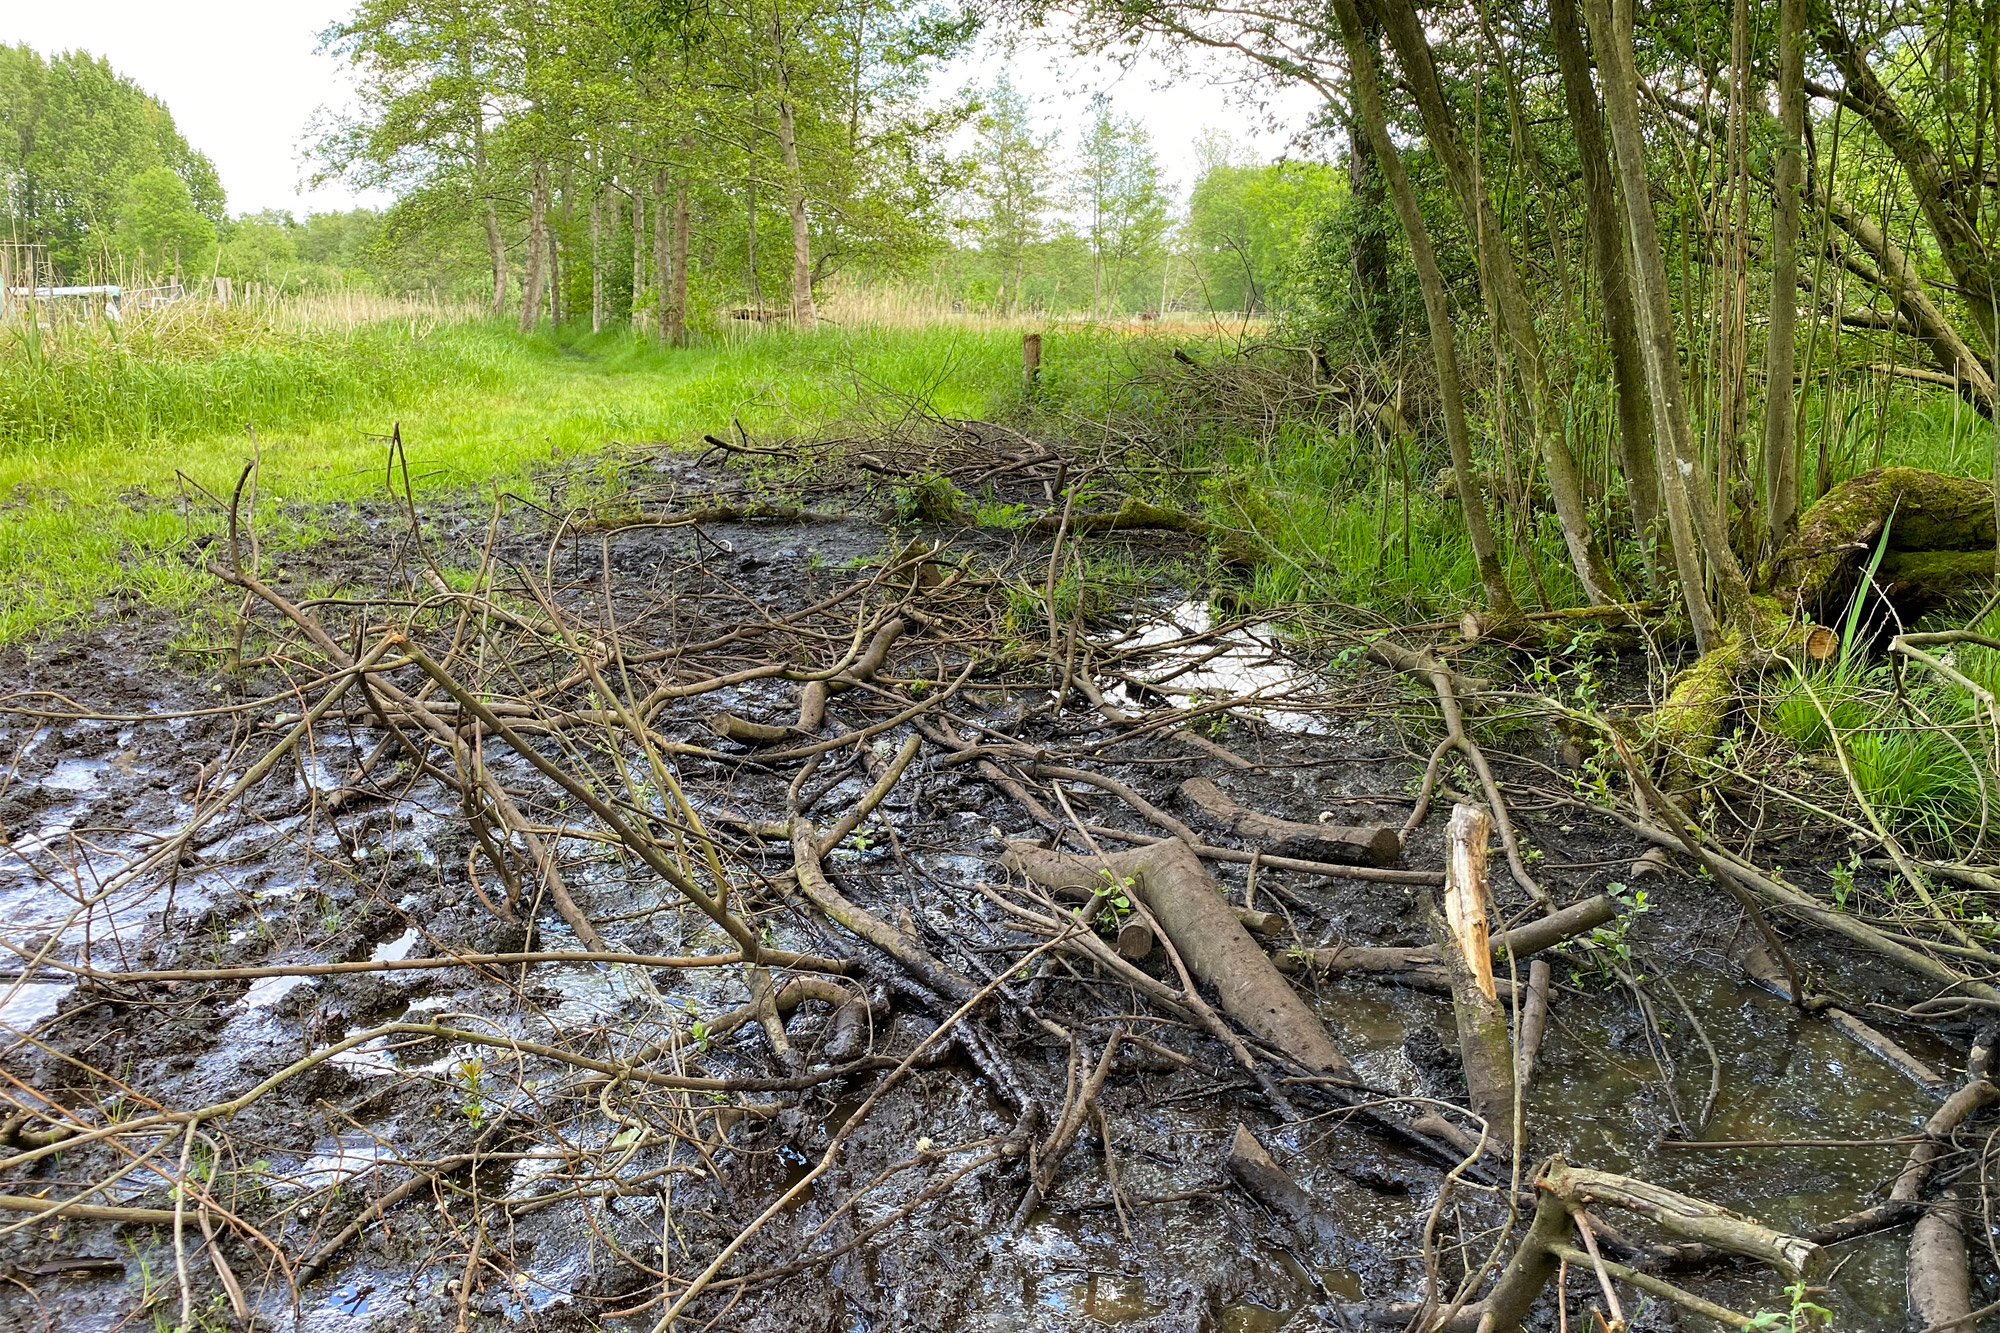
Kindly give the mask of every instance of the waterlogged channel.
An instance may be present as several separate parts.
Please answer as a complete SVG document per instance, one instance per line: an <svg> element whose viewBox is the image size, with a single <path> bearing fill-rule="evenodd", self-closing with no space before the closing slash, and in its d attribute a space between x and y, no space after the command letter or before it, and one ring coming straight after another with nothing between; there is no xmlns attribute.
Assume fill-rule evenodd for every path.
<svg viewBox="0 0 2000 1333"><path fill-rule="evenodd" d="M979 1173L867 1244L746 1305L745 1329L1130 1330L1241 1333L1318 1328L1340 1304L1414 1297L1425 1287L1423 1239L1441 1168L1331 1111L1281 1126L1225 1061L1200 1072L1138 1058L1109 1082L1044 1203L1013 1228L1019 1171ZM464 884L463 819L434 781L340 821L298 815L378 739L368 726L333 727L309 761L270 781L256 817L220 822L178 876L98 891L192 812L192 773L216 753L194 727L80 723L0 734L13 760L1 788L0 933L18 947L106 967L422 959L446 949L518 948L529 940L498 929ZM1585 949L1553 954L1557 992L1526 1119L1534 1154L1640 1177L1791 1228L1818 1225L1883 1198L1908 1146L1685 1148L1674 1141L1887 1140L1911 1134L1938 1105L1937 1096L1824 1020L1800 1013L1743 978L1747 931L1704 881L1672 871L1647 882L1647 907L1613 927L1622 959L1657 1003L1655 1040L1626 988ZM662 1234L711 1251L813 1164L861 1103L867 1084L835 1086L776 1111L771 1135L710 1141L677 1184L574 1210L535 1204L570 1181L566 1154L627 1131L592 1108L546 1112L551 1077L492 1049L381 1037L331 1058L321 1080L247 1122L244 1179L294 1209L293 1257L415 1158L443 1155L453 1133L523 1117L548 1121L551 1137L461 1187L520 1204L472 1317L476 1326L649 1328L657 1312L609 1317L656 1288ZM604 1050L670 1041L718 1072L769 1073L756 1023L709 1049L699 1027L746 1000L736 971L566 963L507 978L440 970L253 978L225 988L160 990L122 1011L45 974L0 981L0 1058L18 1059L42 1042L115 1049L137 1013L154 1026L161 1101L189 1106L238 1091L314 1046L384 1022L443 1023ZM1109 641L1121 664L1096 680L1109 704L1137 712L1172 705L1264 767L1243 797L1289 819L1402 820L1417 767L1382 703L1345 695L1287 654L1270 625L1220 634L1205 603L1183 602ZM960 767L928 772L825 861L850 894L975 962L994 934L986 890L1001 884L994 833L1021 836L1023 816ZM449 1193L351 1249L299 1298L267 1286L258 1305L269 1326L332 1332L455 1325L461 1257L447 1264ZM1013 1116L980 1071L957 1057L916 1072L852 1138L851 1160L792 1212L801 1235L884 1165L939 1144L942 1173L1010 1133ZM1452 1011L1441 996L1352 976L1300 984L1367 1084L1389 1096L1457 1098ZM558 838L572 890L614 947L644 953L726 952L727 938L598 840ZM1296 876L1264 881L1307 945L1419 943L1414 886ZM1902 1327L1905 1230L1840 1244L1822 1301L1843 1329ZM1310 1253L1230 1182L1221 1165L1238 1123L1247 1125L1334 1219L1335 1235ZM1520 823L1564 902L1625 880L1635 847L1614 830L1523 811ZM167 1252L156 1234L142 1264L92 1298L83 1279L44 1290L74 1329L118 1327ZM1730 1267L1689 1279L1704 1295L1750 1312L1782 1303L1781 1284L1765 1272ZM1185 752L1160 748L1109 762L1163 803L1181 776L1216 771ZM930 1023L873 981L877 1050L916 1051ZM1869 1015L1954 1085L1965 1062L1961 1030L1939 1035ZM1472 1268L1482 1259L1494 1198L1469 1186L1442 1211ZM696 798L709 820L771 804L777 793L753 774ZM1023 1076L1060 1105L1067 1053L1027 1035ZM1045 695L993 689L977 697L982 724L1008 735ZM856 1227L917 1203L925 1179L894 1178L855 1207ZM109 1233L78 1231L19 1250L22 1262L114 1252ZM773 911L763 924L779 948L826 949L830 936L800 913ZM785 696L757 683L717 693L707 704L769 715ZM859 767L827 789L826 809L859 801L874 779ZM164 1178L139 1170L105 1197L158 1202ZM1438 865L1437 817L1405 849L1404 867ZM575 932L544 912L532 947L577 951ZM1110 1010L1169 1044L1188 1039L1181 1026L1128 1013L1134 997ZM1803 936L1800 957L1832 976L1855 965ZM792 1042L809 1053L830 1024L820 1011L793 1021ZM1120 817L1103 795L1075 785L1066 794L1100 820ZM1897 978L1863 973L1849 991L1896 998ZM1243 866L1223 864L1217 878L1241 894Z"/></svg>

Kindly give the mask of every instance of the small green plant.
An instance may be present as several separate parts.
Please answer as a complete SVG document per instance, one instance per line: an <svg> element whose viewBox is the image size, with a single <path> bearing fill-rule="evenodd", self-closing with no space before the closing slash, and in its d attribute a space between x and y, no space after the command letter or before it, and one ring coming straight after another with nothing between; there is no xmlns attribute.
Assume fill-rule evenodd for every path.
<svg viewBox="0 0 2000 1333"><path fill-rule="evenodd" d="M1808 1299L1806 1284L1802 1280L1789 1285L1786 1290L1790 1308L1782 1311L1761 1311L1752 1316L1749 1327L1764 1333L1808 1333L1829 1327L1832 1311Z"/></svg>
<svg viewBox="0 0 2000 1333"><path fill-rule="evenodd" d="M462 1090L460 1109L474 1130L482 1128L487 1111L487 1099L483 1076L484 1063L481 1057L470 1056L460 1059L453 1067L453 1072Z"/></svg>
<svg viewBox="0 0 2000 1333"><path fill-rule="evenodd" d="M974 510L974 520L980 528L1016 530L1026 526L1030 520L1031 510L1027 504L1004 504L994 501L979 503Z"/></svg>
<svg viewBox="0 0 2000 1333"><path fill-rule="evenodd" d="M1114 935L1133 911L1131 895L1135 887L1132 877L1128 876L1106 884L1098 890L1098 894L1103 900L1103 907L1097 918L1097 924L1100 932Z"/></svg>
<svg viewBox="0 0 2000 1333"><path fill-rule="evenodd" d="M1861 864L1860 854L1853 854L1847 863L1827 866L1827 873L1831 883L1836 910L1845 911L1850 898L1855 892L1855 874Z"/></svg>
<svg viewBox="0 0 2000 1333"><path fill-rule="evenodd" d="M1630 973L1635 961L1629 935L1632 922L1651 908L1646 891L1615 882L1606 886L1606 892L1617 905L1617 912L1610 923L1594 928L1589 935L1566 942L1558 950L1568 954L1572 962L1571 982L1578 985L1593 975L1609 981L1615 970Z"/></svg>

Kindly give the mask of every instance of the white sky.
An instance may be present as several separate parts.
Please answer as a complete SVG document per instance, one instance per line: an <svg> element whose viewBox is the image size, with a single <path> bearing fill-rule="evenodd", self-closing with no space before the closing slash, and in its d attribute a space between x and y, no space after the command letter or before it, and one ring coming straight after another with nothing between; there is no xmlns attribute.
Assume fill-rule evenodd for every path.
<svg viewBox="0 0 2000 1333"><path fill-rule="evenodd" d="M317 33L350 11L350 4L337 0L12 0L0 8L0 43L24 42L46 54L79 47L109 58L115 68L166 105L189 142L217 163L232 214L275 207L299 213L387 202L338 183L304 191L306 132L320 108L347 106L350 96L339 61L316 54ZM940 89L986 84L1002 66L1067 140L1079 125L1091 93L1106 91L1118 112L1145 121L1174 186L1184 192L1194 173L1196 136L1204 129L1220 129L1261 158L1299 152L1290 139L1312 116L1312 99L1295 92L1277 100L1269 113L1249 106L1225 84L1239 72L1235 64L1217 57L1180 72L1151 57L1122 72L1111 62L1079 59L1048 43L1022 42L1009 51L990 39L936 80Z"/></svg>

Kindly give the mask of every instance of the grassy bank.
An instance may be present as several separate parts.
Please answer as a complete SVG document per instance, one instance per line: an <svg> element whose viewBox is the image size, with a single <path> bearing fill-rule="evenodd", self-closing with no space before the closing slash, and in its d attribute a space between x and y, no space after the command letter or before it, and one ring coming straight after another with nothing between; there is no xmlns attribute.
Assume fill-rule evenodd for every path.
<svg viewBox="0 0 2000 1333"><path fill-rule="evenodd" d="M523 484L551 459L653 440L688 445L735 422L763 439L895 416L917 401L948 416L987 417L1014 411L1020 397L1020 330L976 327L763 330L676 351L622 333L520 335L499 324L415 315L344 327L274 321L266 315L210 307L108 329L75 328L34 338L16 329L0 352L0 643L46 634L103 612L108 597L184 606L211 583L186 558L190 542L218 529L214 506L201 492L225 496L256 444L267 538L280 544L313 536L316 506L382 493L385 433L398 421L420 491ZM1085 329L1048 335L1046 380L1052 392L1089 394L1090 377L1116 375L1118 335Z"/></svg>

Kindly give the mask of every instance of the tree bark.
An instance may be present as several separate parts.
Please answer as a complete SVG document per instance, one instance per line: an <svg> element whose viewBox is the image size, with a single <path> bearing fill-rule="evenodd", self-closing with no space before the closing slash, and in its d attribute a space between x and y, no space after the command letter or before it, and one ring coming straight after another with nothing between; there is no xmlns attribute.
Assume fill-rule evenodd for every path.
<svg viewBox="0 0 2000 1333"><path fill-rule="evenodd" d="M1559 431L1560 412L1546 370L1540 339L1511 244L1475 169L1442 88L1425 30L1410 0L1383 0L1375 7L1417 104L1427 137L1446 174L1466 228L1473 235L1482 282L1497 313L1507 354L1522 382L1571 564L1592 604L1624 601L1624 594L1595 540L1575 458Z"/></svg>
<svg viewBox="0 0 2000 1333"><path fill-rule="evenodd" d="M813 295L810 232L806 193L797 145L794 109L789 96L779 100L778 135L787 181L792 243L792 279L791 312L794 323L808 330L816 325L817 315Z"/></svg>
<svg viewBox="0 0 2000 1333"><path fill-rule="evenodd" d="M1775 552L1789 538L1797 520L1800 497L1795 388L1798 257L1804 163L1805 108L1803 86L1804 0L1780 0L1778 95L1782 133L1774 167L1770 309L1766 356L1766 394L1762 467L1765 490L1763 547Z"/></svg>
<svg viewBox="0 0 2000 1333"><path fill-rule="evenodd" d="M642 320L646 270L645 247L646 206L644 181L635 174L631 191L631 230L632 244L631 291L628 303L628 315L636 325Z"/></svg>
<svg viewBox="0 0 2000 1333"><path fill-rule="evenodd" d="M538 321L546 278L545 269L547 242L546 208L547 204L547 175L545 165L538 161L534 165L530 196L529 227L527 242L526 268L519 320L519 332L529 333Z"/></svg>
<svg viewBox="0 0 2000 1333"><path fill-rule="evenodd" d="M492 311L496 318L505 314L507 299L508 271L505 240L500 225L495 204L489 195L485 202L483 213L490 257L492 281Z"/></svg>
<svg viewBox="0 0 2000 1333"><path fill-rule="evenodd" d="M671 242L672 291L668 307L669 316L666 337L671 346L681 347L687 345L687 327L689 276L688 271L690 236L690 198L687 180L684 173L676 183Z"/></svg>
<svg viewBox="0 0 2000 1333"><path fill-rule="evenodd" d="M1448 291L1398 148L1390 134L1380 89L1377 47L1353 0L1334 0L1349 58L1353 98L1410 247L1423 298L1457 493L1489 608L1501 622L1517 622L1523 617L1509 590L1473 461Z"/></svg>
<svg viewBox="0 0 2000 1333"><path fill-rule="evenodd" d="M653 258L655 305L655 335L662 342L671 341L673 280L672 247L673 216L668 207L669 189L669 176L666 168L661 168L655 177L653 220Z"/></svg>
<svg viewBox="0 0 2000 1333"><path fill-rule="evenodd" d="M1578 146L1587 230L1598 279L1616 391L1619 455L1636 534L1649 555L1657 542L1668 538L1660 529L1660 489L1642 352L1618 208L1617 188L1608 156L1606 132L1575 0L1550 0L1550 16L1568 113Z"/></svg>

